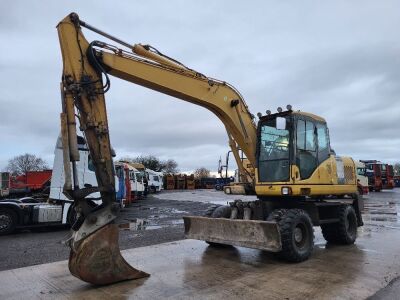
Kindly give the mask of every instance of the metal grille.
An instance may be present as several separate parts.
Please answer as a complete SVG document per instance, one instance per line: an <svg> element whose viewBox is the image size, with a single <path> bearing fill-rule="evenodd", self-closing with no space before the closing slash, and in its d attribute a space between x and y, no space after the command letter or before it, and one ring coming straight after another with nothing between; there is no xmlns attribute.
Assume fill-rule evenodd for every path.
<svg viewBox="0 0 400 300"><path fill-rule="evenodd" d="M345 166L344 169L344 175L346 183L350 183L354 181L354 169L350 166Z"/></svg>

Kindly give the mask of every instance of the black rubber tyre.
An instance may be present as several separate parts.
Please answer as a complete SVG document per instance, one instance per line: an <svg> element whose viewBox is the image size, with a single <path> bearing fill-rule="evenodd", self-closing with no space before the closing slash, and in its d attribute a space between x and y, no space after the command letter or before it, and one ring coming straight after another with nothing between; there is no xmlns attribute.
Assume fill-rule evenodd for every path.
<svg viewBox="0 0 400 300"><path fill-rule="evenodd" d="M17 225L18 220L18 216L17 215L13 210L5 208L1 209L0 210L0 235L4 235L12 233L15 229Z"/></svg>
<svg viewBox="0 0 400 300"><path fill-rule="evenodd" d="M282 247L282 251L276 254L283 259L290 262L301 262L307 260L312 253L314 245L314 234L312 222L307 212L301 209L279 209L273 211L270 215L267 220L278 222L281 237Z"/></svg>
<svg viewBox="0 0 400 300"><path fill-rule="evenodd" d="M211 214L211 217L214 218L230 218L231 212L231 207L226 205L222 206L220 206L215 209Z"/></svg>
<svg viewBox="0 0 400 300"><path fill-rule="evenodd" d="M69 208L67 215L67 224L71 226L74 224L77 218L77 214L74 208L75 208L74 204L72 204ZM95 208L97 205L96 203L92 201L88 201L88 203L91 208Z"/></svg>
<svg viewBox="0 0 400 300"><path fill-rule="evenodd" d="M213 218L230 218L231 212L231 207L226 205L224 206L219 206L208 211L207 212L205 216ZM223 244L212 242L207 241L205 242L209 244L209 246L216 247L230 247L230 245Z"/></svg>
<svg viewBox="0 0 400 300"><path fill-rule="evenodd" d="M337 244L348 245L354 243L357 237L357 217L354 208L350 205L345 205L338 208L338 214L339 222L337 223L325 224L321 225L322 233L325 239L328 243Z"/></svg>
<svg viewBox="0 0 400 300"><path fill-rule="evenodd" d="M77 218L77 216L76 212L74 208L74 205L71 205L68 211L67 216L67 224L71 226L74 224Z"/></svg>

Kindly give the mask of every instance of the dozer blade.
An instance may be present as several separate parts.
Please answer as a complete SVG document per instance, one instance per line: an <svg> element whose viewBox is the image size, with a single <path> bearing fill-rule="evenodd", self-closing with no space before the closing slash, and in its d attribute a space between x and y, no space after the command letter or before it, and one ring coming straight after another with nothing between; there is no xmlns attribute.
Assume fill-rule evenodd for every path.
<svg viewBox="0 0 400 300"><path fill-rule="evenodd" d="M126 280L143 278L149 276L149 274L131 267L121 255L118 243L119 231L117 224L108 224L93 233L87 237L75 243L71 243L71 248L69 260L69 271L75 276L86 282L97 285L104 285Z"/></svg>
<svg viewBox="0 0 400 300"><path fill-rule="evenodd" d="M246 247L274 252L279 252L281 249L281 239L278 226L276 222L253 220L232 219L220 218L213 218L189 216L190 217L184 217L185 233L185 237L191 239L203 240L209 242Z"/></svg>

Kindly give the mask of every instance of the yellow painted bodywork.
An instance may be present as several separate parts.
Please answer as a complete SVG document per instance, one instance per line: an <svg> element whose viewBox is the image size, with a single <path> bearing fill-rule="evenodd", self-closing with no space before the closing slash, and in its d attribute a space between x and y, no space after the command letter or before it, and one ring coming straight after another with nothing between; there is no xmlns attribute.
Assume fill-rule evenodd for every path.
<svg viewBox="0 0 400 300"><path fill-rule="evenodd" d="M290 175L290 181L284 182L260 182L258 176L258 167L255 172L256 181L255 190L257 195L262 196L282 196L282 187L290 187L292 192L290 196L315 196L334 195L353 194L357 192L357 186L355 164L352 158L348 157L341 157L346 175L343 183L339 183L337 171L337 163L334 155L330 155L330 157L319 165L309 178L301 180L299 175L300 173L298 168L295 164L291 166Z"/></svg>
<svg viewBox="0 0 400 300"><path fill-rule="evenodd" d="M225 82L208 77L139 44L132 47L132 53L105 44L96 46L96 56L108 74L203 107L214 113L223 123L227 131L230 145L238 165L247 180L253 181L258 196L281 196L281 186L291 186L293 195L302 195L305 189L310 189L308 195L333 195L355 193L357 189L354 163L351 158L342 158L347 171L354 174L354 180L348 180L343 184L338 182L336 161L334 155L322 163L308 179L300 180L296 166L291 167L290 182L259 182L256 166L257 129L254 119L240 93L233 87ZM114 181L110 142L104 94L88 95L83 89L89 85L81 84L85 76L90 76L94 88L101 89L102 83L101 74L91 66L86 54L89 48L89 43L82 34L80 25L69 15L58 24L58 30L64 66L62 87L63 99L63 134L69 136L64 139L69 141L68 152L71 161L79 160L77 155L75 110L77 110L80 118L80 125L85 134L96 169L96 174L100 189L105 196L107 191L110 198ZM296 111L291 113L302 115L324 123L324 118L308 113ZM239 159L239 149L243 151L247 159L245 163Z"/></svg>

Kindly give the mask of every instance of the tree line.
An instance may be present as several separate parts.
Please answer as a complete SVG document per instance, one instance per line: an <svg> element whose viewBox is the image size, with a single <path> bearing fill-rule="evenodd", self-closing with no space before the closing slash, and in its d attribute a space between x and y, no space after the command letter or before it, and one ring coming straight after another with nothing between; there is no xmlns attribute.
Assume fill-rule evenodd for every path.
<svg viewBox="0 0 400 300"><path fill-rule="evenodd" d="M40 171L50 169L49 165L47 164L45 160L33 154L26 153L21 155L16 156L9 160L6 169L9 172L14 176L22 175L29 171ZM139 163L143 164L147 168L153 170L157 172L162 172L168 174L177 174L179 171L178 167L178 163L173 159L162 160L157 157L153 155L142 155L134 157L124 157L119 160L130 162ZM197 178L201 178L210 177L210 170L204 167L199 167L194 172L194 176Z"/></svg>

